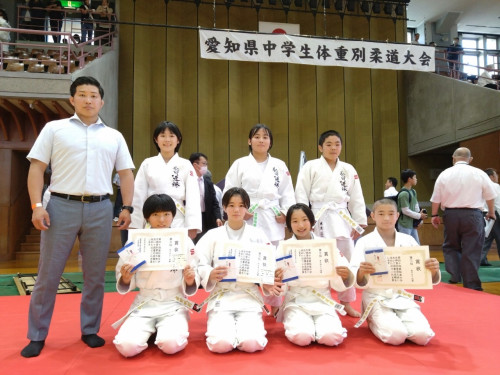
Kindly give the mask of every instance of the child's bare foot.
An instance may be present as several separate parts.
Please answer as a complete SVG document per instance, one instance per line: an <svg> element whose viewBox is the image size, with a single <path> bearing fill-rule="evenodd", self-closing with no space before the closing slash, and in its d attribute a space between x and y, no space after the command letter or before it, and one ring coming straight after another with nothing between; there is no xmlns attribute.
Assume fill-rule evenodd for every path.
<svg viewBox="0 0 500 375"><path fill-rule="evenodd" d="M344 305L344 310L349 316L357 318L361 317L361 314L351 306L349 302L342 302L340 303Z"/></svg>

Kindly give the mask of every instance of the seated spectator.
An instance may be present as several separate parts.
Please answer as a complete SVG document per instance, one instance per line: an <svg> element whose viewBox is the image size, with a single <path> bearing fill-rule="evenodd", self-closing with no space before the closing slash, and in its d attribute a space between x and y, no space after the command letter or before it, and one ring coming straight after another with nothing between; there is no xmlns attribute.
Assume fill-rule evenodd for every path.
<svg viewBox="0 0 500 375"><path fill-rule="evenodd" d="M488 71L494 70L495 67L494 64L488 64L481 74L478 79L477 85L497 90L498 88L498 83L496 80L492 79L492 74Z"/></svg>

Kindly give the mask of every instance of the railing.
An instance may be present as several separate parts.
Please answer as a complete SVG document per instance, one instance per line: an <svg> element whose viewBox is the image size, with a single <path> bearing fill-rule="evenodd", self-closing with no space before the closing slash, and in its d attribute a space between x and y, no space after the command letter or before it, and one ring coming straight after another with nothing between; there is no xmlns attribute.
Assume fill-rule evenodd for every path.
<svg viewBox="0 0 500 375"><path fill-rule="evenodd" d="M114 34L113 32L116 26L115 22L117 18L115 13L108 13L109 19L100 19L100 13L93 11L92 14L95 20L81 21L81 12L77 9L49 9L38 7L29 7L22 5L18 5L17 10L17 25L18 29L23 29L43 31L51 29L53 31L58 32L62 31L74 35L80 36L81 32L81 24L84 23L96 25L94 32L99 32L99 34L111 34L111 39ZM108 32L99 25L110 25L111 27ZM21 35L17 34L17 40L30 35L25 33ZM28 20L25 14L28 10L30 13ZM59 17L52 17L55 13L59 13ZM32 33L35 37L40 34ZM43 41L36 38L34 41ZM60 29L64 26L65 30Z"/></svg>
<svg viewBox="0 0 500 375"><path fill-rule="evenodd" d="M113 48L112 33L99 36L83 43L79 43L70 32L55 32L49 31L6 28L0 28L0 31L7 31L15 33L18 35L39 35L44 38L51 36L61 37L66 43L56 43L37 42L22 40L14 42L0 42L0 70L12 70L8 65L9 63L24 64L23 70L18 64L18 70L57 73L70 73L77 69L83 68L85 64L96 58L101 57L106 50ZM5 45L9 46L9 52L2 51ZM38 70L33 69L33 65L37 65ZM55 70L49 67L56 65Z"/></svg>

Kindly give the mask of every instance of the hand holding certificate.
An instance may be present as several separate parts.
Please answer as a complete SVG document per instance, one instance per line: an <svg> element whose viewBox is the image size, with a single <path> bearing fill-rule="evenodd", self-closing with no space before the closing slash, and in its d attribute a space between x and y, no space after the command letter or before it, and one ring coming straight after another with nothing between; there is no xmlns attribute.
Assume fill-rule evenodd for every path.
<svg viewBox="0 0 500 375"><path fill-rule="evenodd" d="M187 230L181 228L170 229L133 229L129 230L129 238L134 245L136 253L141 255L147 263L140 267L139 271L164 270L183 270L187 264L187 258L185 253L187 234Z"/></svg>
<svg viewBox="0 0 500 375"><path fill-rule="evenodd" d="M274 276L276 263L274 254L275 250L274 246L254 243L250 243L235 241L221 241L216 243L215 252L217 261L215 266L223 266L227 267L228 273L221 281L232 281L267 284L274 284Z"/></svg>
<svg viewBox="0 0 500 375"><path fill-rule="evenodd" d="M335 247L336 243L334 239L320 239L316 240L286 241L280 242L278 252L280 254L285 254L285 256L291 256L299 279L305 280L308 279L332 279L336 277L336 268L337 263ZM290 279L292 276L284 276ZM286 282L284 277L284 282Z"/></svg>
<svg viewBox="0 0 500 375"><path fill-rule="evenodd" d="M432 289L432 275L430 270L426 268L426 262L429 258L429 250L428 246L417 246L413 247L387 247L383 249L383 253L387 262L388 268L388 272L383 274L371 274L372 283L371 287L376 288L398 288L421 289ZM372 263L367 257L366 261Z"/></svg>

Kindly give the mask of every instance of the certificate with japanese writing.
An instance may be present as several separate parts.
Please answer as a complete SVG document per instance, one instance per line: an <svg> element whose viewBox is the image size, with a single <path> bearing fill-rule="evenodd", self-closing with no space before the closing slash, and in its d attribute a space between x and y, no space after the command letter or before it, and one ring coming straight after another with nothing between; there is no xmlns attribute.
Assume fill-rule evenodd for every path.
<svg viewBox="0 0 500 375"><path fill-rule="evenodd" d="M237 270L236 275L236 281L241 282L268 284L274 284L274 276L276 263L275 256L275 247L271 245L260 244L248 242L230 241L220 241L216 243L215 250L216 259L220 259L224 257L235 257Z"/></svg>
<svg viewBox="0 0 500 375"><path fill-rule="evenodd" d="M388 274L372 276L372 288L398 288L421 289L432 289L432 276L430 271L425 268L425 260L429 258L429 246L416 246L414 247L388 247L384 248L384 253L389 269Z"/></svg>
<svg viewBox="0 0 500 375"><path fill-rule="evenodd" d="M140 253L146 261L146 264L140 267L137 271L168 270L183 270L187 263L186 244L187 234L187 230L183 228L168 228L164 229L133 229L129 230L129 239L134 243L136 251Z"/></svg>
<svg viewBox="0 0 500 375"><path fill-rule="evenodd" d="M333 239L319 239L315 240L285 241L280 241L278 253L292 256L294 261L297 272L300 280L315 279L333 279L336 275L335 267L337 262L336 255L336 241Z"/></svg>

